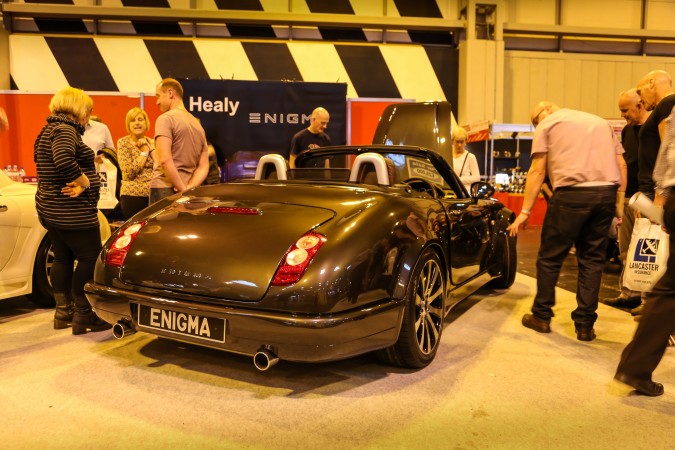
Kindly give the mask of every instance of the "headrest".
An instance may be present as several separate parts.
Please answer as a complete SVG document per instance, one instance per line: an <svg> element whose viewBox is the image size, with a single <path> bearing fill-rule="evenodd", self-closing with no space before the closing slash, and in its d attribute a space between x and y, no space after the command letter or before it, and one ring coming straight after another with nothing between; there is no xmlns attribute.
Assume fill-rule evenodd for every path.
<svg viewBox="0 0 675 450"><path fill-rule="evenodd" d="M268 154L261 157L256 168L255 180L271 179L270 174L276 172L276 179L281 180L287 180L287 176L286 161L284 157L278 154Z"/></svg>
<svg viewBox="0 0 675 450"><path fill-rule="evenodd" d="M390 180L386 160L382 155L375 153L364 153L357 156L354 161L350 174L350 178L349 181L355 183L359 182L367 184L374 184L372 183L366 183L360 179L360 173L362 169L366 169L365 165L371 165L374 167L377 177L377 184L384 185L390 185Z"/></svg>

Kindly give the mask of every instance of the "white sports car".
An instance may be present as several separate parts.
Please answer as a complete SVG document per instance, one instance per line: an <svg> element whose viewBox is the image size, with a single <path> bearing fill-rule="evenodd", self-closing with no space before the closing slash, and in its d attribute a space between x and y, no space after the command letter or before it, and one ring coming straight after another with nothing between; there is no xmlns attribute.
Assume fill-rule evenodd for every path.
<svg viewBox="0 0 675 450"><path fill-rule="evenodd" d="M0 299L25 295L35 304L42 307L54 307L54 301L49 275L53 259L51 244L46 231L39 222L35 206L35 195L37 186L13 181L0 169ZM105 217L99 211L99 217L102 241L106 241L110 235L110 227Z"/></svg>

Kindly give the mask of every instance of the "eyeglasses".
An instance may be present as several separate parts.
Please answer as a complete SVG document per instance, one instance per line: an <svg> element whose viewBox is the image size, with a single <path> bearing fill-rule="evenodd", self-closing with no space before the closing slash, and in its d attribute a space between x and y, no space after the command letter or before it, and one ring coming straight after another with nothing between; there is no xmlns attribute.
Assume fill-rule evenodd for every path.
<svg viewBox="0 0 675 450"><path fill-rule="evenodd" d="M539 122L539 118L542 113L548 109L548 106L546 106L532 119L532 123L535 128L537 127Z"/></svg>

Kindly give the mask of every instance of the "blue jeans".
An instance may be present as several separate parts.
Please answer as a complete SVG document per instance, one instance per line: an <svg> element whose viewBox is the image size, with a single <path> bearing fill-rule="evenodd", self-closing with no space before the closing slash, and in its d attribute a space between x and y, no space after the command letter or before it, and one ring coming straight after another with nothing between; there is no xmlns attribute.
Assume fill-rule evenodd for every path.
<svg viewBox="0 0 675 450"><path fill-rule="evenodd" d="M616 186L599 186L597 187L574 187L557 189L549 202L542 230L540 247L537 260L537 291L532 309L533 315L540 320L548 322L554 316L552 308L555 304L555 289L563 262L574 244L578 263L577 308L571 313L577 329L591 328L597 318L598 297L602 274L605 266L608 235L612 220L615 215Z"/></svg>

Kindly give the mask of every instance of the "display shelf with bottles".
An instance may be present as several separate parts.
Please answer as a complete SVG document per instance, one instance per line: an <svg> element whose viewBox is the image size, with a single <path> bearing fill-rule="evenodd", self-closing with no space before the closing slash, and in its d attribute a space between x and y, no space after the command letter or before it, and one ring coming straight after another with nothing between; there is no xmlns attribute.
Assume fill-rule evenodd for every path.
<svg viewBox="0 0 675 450"><path fill-rule="evenodd" d="M494 182L496 175L505 175L512 179L516 173L521 173L529 168L531 161L530 157L532 138L534 131L534 127L528 124L513 124L491 123L487 121L482 121L465 127L468 131L469 150L476 155L483 180Z"/></svg>
<svg viewBox="0 0 675 450"><path fill-rule="evenodd" d="M517 171L513 168L510 174L504 173L499 173L493 176L490 181L495 187L497 192L503 192L515 194L524 194L525 180L527 176L527 172Z"/></svg>
<svg viewBox="0 0 675 450"><path fill-rule="evenodd" d="M533 125L525 124L504 124L494 123L490 125L489 135L490 155L490 177L500 173L506 173L517 180L521 178L521 174L530 167L530 155L532 138L534 131Z"/></svg>

